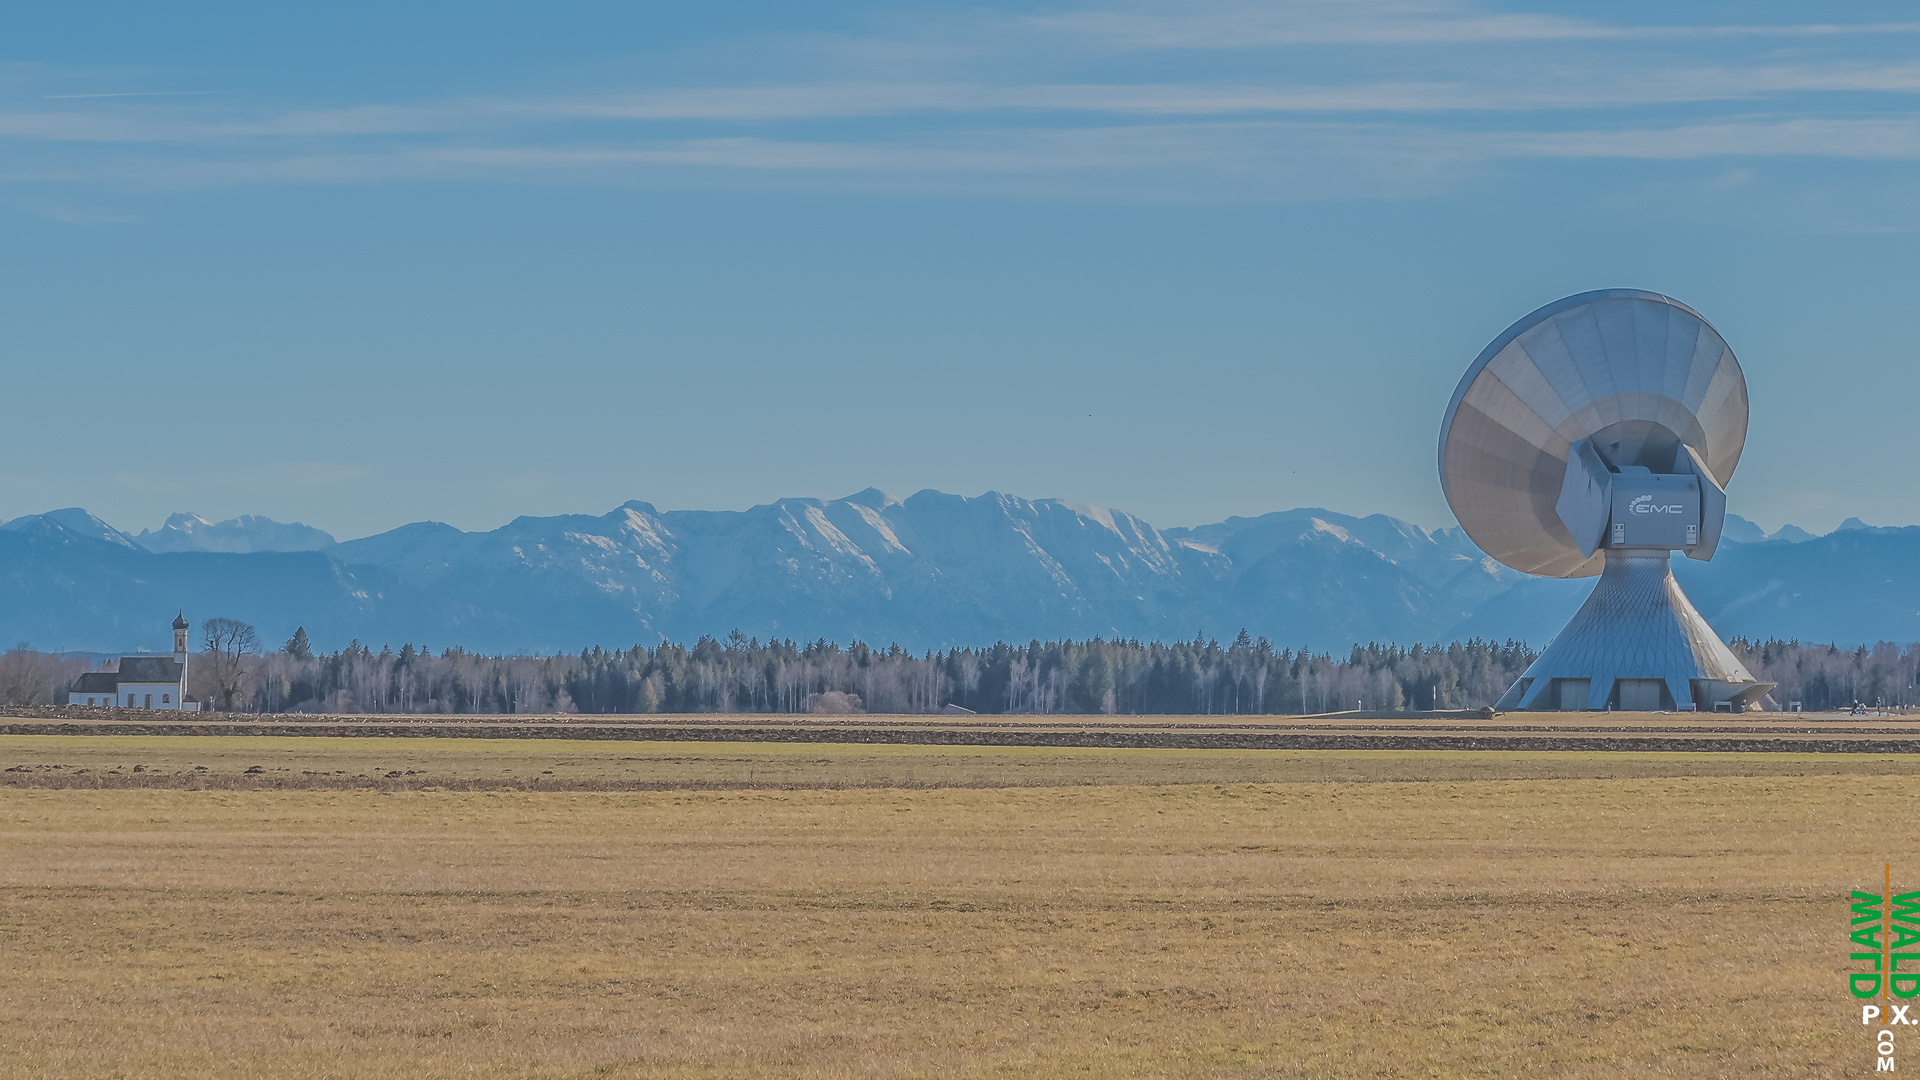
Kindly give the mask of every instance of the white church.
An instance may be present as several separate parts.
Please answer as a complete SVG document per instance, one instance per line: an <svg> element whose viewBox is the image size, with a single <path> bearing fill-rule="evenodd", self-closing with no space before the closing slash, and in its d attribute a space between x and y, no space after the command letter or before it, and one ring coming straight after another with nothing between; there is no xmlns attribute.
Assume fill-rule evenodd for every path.
<svg viewBox="0 0 1920 1080"><path fill-rule="evenodd" d="M186 697L189 624L182 613L173 621L174 647L172 656L122 656L116 672L91 672L81 675L69 692L69 704L129 708L199 711L200 703Z"/></svg>

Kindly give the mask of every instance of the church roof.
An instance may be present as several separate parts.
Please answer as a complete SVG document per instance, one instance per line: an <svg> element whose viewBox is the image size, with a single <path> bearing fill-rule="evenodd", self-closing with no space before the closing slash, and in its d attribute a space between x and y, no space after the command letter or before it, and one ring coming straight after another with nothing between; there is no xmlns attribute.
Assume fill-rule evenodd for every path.
<svg viewBox="0 0 1920 1080"><path fill-rule="evenodd" d="M145 684L180 683L184 676L184 665L179 664L170 656L121 657L117 680L119 684L138 683Z"/></svg>
<svg viewBox="0 0 1920 1080"><path fill-rule="evenodd" d="M188 629L190 625L182 613L178 614L172 624L173 630L179 630Z"/></svg>
<svg viewBox="0 0 1920 1080"><path fill-rule="evenodd" d="M81 675L71 687L70 693L97 694L111 694L117 691L117 675L112 672L88 672Z"/></svg>

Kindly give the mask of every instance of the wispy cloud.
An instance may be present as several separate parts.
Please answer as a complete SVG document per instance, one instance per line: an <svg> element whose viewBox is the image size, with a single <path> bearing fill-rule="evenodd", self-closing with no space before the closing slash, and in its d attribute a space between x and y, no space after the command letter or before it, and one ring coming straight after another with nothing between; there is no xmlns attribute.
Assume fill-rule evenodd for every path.
<svg viewBox="0 0 1920 1080"><path fill-rule="evenodd" d="M1084 10L1028 17L1017 22L1035 30L1079 37L1111 47L1139 50L1187 49L1244 50L1289 45L1447 45L1557 41L1672 41L1743 38L1805 38L1920 33L1920 21L1843 24L1618 25L1591 19L1532 13L1490 13L1470 3L1398 2L1349 3L1344 0L1309 0L1289 3L1207 3L1142 6L1130 9Z"/></svg>
<svg viewBox="0 0 1920 1080"><path fill-rule="evenodd" d="M987 12L869 37L795 39L784 77L716 70L712 83L307 107L202 91L117 91L42 93L33 107L0 107L0 183L171 187L290 183L325 184L459 179L528 182L672 182L675 176L964 190L1034 190L1073 177L1073 190L1288 198L1428 192L1514 160L1616 159L1646 161L1786 157L1903 161L1919 156L1912 96L1920 91L1920 64L1884 42L1920 31L1920 24L1643 26L1443 2L1298 0L1280 4L1225 3L1092 8L1036 15ZM1262 59L1257 66L1190 65L1178 57L1196 50L1243 52ZM1542 55L1539 41L1573 43ZM903 76L899 56L922 60Z"/></svg>
<svg viewBox="0 0 1920 1080"><path fill-rule="evenodd" d="M217 91L194 90L176 90L172 91L146 91L108 92L73 94L54 94L42 95L42 100L68 100L126 98L180 97L199 96L221 93Z"/></svg>
<svg viewBox="0 0 1920 1080"><path fill-rule="evenodd" d="M106 179L123 184L183 188L287 184L330 185L444 181L611 185L794 186L831 189L1143 199L1280 200L1393 197L1444 193L1512 162L1610 159L1652 162L1809 158L1891 162L1920 161L1920 115L1832 121L1759 116L1665 127L1451 130L1410 123L1372 122L1226 121L1070 127L983 128L872 139L713 137L550 145L508 144L213 158L150 156L91 165L85 172L40 174L40 181Z"/></svg>
<svg viewBox="0 0 1920 1080"><path fill-rule="evenodd" d="M1920 160L1920 113L1902 116L1853 119L1755 118L1654 129L1641 128L1605 131L1584 130L1506 134L1492 138L1487 145L1501 147L1514 157L1623 158L1658 160L1687 160L1724 157L1825 157L1864 160Z"/></svg>
<svg viewBox="0 0 1920 1080"><path fill-rule="evenodd" d="M1920 63L1872 65L1845 62L1672 70L1557 70L1552 80L1404 81L1280 85L1146 82L1127 84L856 83L692 88L517 99L468 98L413 105L368 105L349 108L241 112L143 109L0 110L0 137L41 141L216 143L279 139L446 134L555 126L578 121L794 121L913 116L917 114L1076 113L1122 116L1221 116L1248 114L1491 112L1534 112L1746 100L1803 93L1920 94Z"/></svg>

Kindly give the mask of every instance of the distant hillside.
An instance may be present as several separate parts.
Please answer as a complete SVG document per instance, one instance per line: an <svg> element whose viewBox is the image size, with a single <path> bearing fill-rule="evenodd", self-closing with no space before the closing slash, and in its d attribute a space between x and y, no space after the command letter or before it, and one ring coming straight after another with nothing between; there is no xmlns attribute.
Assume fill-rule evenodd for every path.
<svg viewBox="0 0 1920 1080"><path fill-rule="evenodd" d="M0 526L0 637L51 649L164 648L173 611L244 618L277 642L303 624L321 648L360 641L547 652L724 634L900 644L913 650L1036 638L1226 639L1242 628L1288 646L1343 652L1358 641L1415 643L1471 636L1546 642L1583 598L1591 582L1531 580L1486 559L1458 529L1427 530L1383 515L1358 518L1307 508L1165 531L1118 510L990 493L971 498L924 491L902 501L872 489L841 500L789 499L739 512L666 511L633 501L605 515L520 518L495 531L470 533L429 521L341 544L317 530L250 517L215 524L186 514L132 538L78 508L19 518ZM1848 528L1818 539L1787 527L1770 538L1738 520L1714 563L1674 560L1687 591L1722 634L1842 641L1920 640L1920 528Z"/></svg>

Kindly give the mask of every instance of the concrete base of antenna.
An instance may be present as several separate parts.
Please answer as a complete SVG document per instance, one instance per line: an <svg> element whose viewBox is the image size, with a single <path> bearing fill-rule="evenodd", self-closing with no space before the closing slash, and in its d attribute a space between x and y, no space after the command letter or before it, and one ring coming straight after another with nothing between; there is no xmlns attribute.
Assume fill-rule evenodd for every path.
<svg viewBox="0 0 1920 1080"><path fill-rule="evenodd" d="M1497 703L1498 710L1569 710L1614 708L1625 711L1712 711L1723 707L1737 712L1760 701L1775 684L1758 682L1698 613L1673 577L1666 549L1607 549L1604 569L1592 593L1570 622Z"/></svg>

